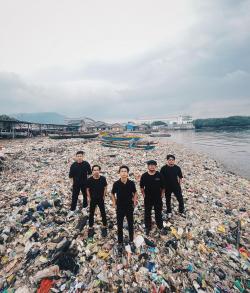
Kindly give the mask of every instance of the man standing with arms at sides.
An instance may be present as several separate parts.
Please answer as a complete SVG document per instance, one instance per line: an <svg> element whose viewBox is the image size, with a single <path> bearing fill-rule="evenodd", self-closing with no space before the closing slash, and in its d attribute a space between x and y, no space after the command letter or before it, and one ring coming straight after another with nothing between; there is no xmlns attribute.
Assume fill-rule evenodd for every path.
<svg viewBox="0 0 250 293"><path fill-rule="evenodd" d="M98 206L101 213L103 225L102 230L102 236L105 237L107 236L107 222L105 208L104 200L107 192L107 182L105 177L100 175L101 167L98 165L94 165L92 168L92 176L88 178L86 187L87 195L90 208L89 215L89 226L88 237L91 237L90 238L94 236L94 231L93 227L94 221L94 217L96 206Z"/></svg>
<svg viewBox="0 0 250 293"><path fill-rule="evenodd" d="M157 162L154 160L147 161L148 171L144 173L141 177L140 182L140 186L142 194L144 198L144 207L145 211L144 216L146 235L149 235L151 228L151 216L152 208L154 208L155 214L155 218L158 229L162 230L163 226L162 213L162 197L165 191L164 188L164 184L163 179L160 173L156 170L157 166Z"/></svg>
<svg viewBox="0 0 250 293"><path fill-rule="evenodd" d="M164 179L165 188L166 188L165 194L166 198L167 214L170 219L171 215L171 211L172 213L171 204L171 195L173 192L178 201L179 205L179 213L183 215L185 215L184 204L181 187L181 185L183 177L181 169L179 166L175 165L175 156L168 153L167 158L167 164L162 167L160 172L162 175Z"/></svg>
<svg viewBox="0 0 250 293"><path fill-rule="evenodd" d="M124 165L119 168L120 179L118 181L114 182L113 187L111 192L112 196L113 207L116 208L117 216L118 238L118 253L120 257L122 255L123 247L123 225L124 217L127 218L129 234L129 239L132 250L134 249L133 239L134 235L134 231L133 224L134 224L133 217L134 206L138 205L137 204L137 193L135 183L131 180L128 179L129 172L129 168Z"/></svg>
<svg viewBox="0 0 250 293"><path fill-rule="evenodd" d="M71 178L73 184L72 193L71 211L69 212L68 217L70 217L74 215L76 209L78 198L80 191L82 192L83 196L83 208L86 208L88 205L87 201L86 188L87 178L91 173L91 169L90 164L86 161L84 161L84 152L79 150L76 154L76 161L71 165L69 174L69 178Z"/></svg>

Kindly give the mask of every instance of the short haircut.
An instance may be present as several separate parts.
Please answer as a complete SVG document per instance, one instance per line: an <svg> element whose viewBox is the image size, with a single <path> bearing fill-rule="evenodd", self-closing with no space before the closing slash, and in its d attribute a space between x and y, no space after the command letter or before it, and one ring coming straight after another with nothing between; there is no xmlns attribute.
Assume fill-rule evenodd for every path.
<svg viewBox="0 0 250 293"><path fill-rule="evenodd" d="M129 174L129 167L125 165L123 165L119 167L119 172L120 174L121 169L126 169Z"/></svg>
<svg viewBox="0 0 250 293"><path fill-rule="evenodd" d="M76 155L81 154L79 155L84 155L84 152L82 151L78 151L77 150Z"/></svg>
<svg viewBox="0 0 250 293"><path fill-rule="evenodd" d="M169 160L171 158L175 160L175 156L171 154L168 154L167 156L167 160Z"/></svg>
<svg viewBox="0 0 250 293"><path fill-rule="evenodd" d="M97 165L93 165L92 168L92 172L94 168L97 167L98 167L100 172L101 168L100 166L96 164Z"/></svg>

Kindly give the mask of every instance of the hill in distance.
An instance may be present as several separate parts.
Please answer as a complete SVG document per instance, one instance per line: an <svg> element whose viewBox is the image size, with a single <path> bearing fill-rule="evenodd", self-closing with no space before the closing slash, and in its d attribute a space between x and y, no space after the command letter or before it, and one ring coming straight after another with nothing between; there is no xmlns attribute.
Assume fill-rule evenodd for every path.
<svg viewBox="0 0 250 293"><path fill-rule="evenodd" d="M20 113L8 115L19 120L30 122L38 123L42 123L61 124L65 124L65 118L67 118L67 117L61 114L54 112L39 112L35 113Z"/></svg>

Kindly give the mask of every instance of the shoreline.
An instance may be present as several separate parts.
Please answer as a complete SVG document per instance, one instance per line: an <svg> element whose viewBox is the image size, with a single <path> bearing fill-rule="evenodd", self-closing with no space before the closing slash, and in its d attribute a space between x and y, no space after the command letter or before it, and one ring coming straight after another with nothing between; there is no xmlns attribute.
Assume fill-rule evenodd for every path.
<svg viewBox="0 0 250 293"><path fill-rule="evenodd" d="M105 292L113 292L120 286L127 292L138 292L139 288L151 290L153 282L158 289L163 283L166 288L173 286L177 290L189 289L199 283L199 275L203 273L208 292L215 289L219 280L225 288L232 290L239 271L245 281L250 268L246 260L236 249L232 232L240 219L242 223L241 234L241 243L249 252L249 234L247 227L250 221L247 209L250 204L249 200L250 182L246 179L228 172L214 160L200 153L193 152L191 158L189 149L176 142L162 142L152 151L114 149L102 147L98 141L86 142L80 139L55 141L47 138L37 138L22 141L18 140L12 142L6 150L10 152L9 169L5 171L4 176L0 174L1 184L0 190L1 198L0 225L1 231L11 226L16 227L12 232L8 232L6 240L0 249L8 259L2 270L11 267L9 272L16 275L16 280L11 287L17 288L26 285L33 290L38 285L26 280L48 265L45 260L50 261L49 247L56 247L55 238L67 239L76 245L77 255L76 260L80 267L76 282L86 284L85 292L93 292L97 279L105 279ZM115 211L111 206L110 192L113 182L118 179L118 167L122 164L127 164L130 168L130 179L134 180L138 191L139 175L146 171L146 160L156 159L158 163L158 171L163 164L167 153L175 153L176 162L182 169L184 175L183 192L188 217L182 218L177 211L177 202L173 196L174 214L172 219L163 223L170 230L166 236L155 236L155 224L150 239L155 242L157 249L149 249L146 244L129 257L125 254L123 260L118 260L116 253L116 220ZM99 224L95 225L96 233L93 244L87 240L87 226L80 232L75 228L81 216L80 212L75 218L67 221L66 216L69 209L71 197L71 186L68 177L69 166L76 151L85 150L87 162L101 164L102 174L108 178L108 196L105 200L108 219L115 226L109 229L108 236L104 241L100 234L100 218L98 210L96 219ZM24 249L28 244L31 231L36 231L39 235L38 242L32 242L34 247L38 246L41 252L22 277L16 271L24 268L26 253ZM38 222L29 221L23 224L21 222L30 208L34 209L45 200L49 201L53 206L43 212L45 217L41 218L34 212ZM135 211L135 237L143 234L143 199L139 191L139 204ZM149 256L155 267L156 273L149 272L146 263L139 258L143 251ZM174 239L178 244L178 250L166 246L167 242ZM221 280L212 268L221 269L227 277ZM27 199L27 205L15 205L23 197ZM233 253L240 261L232 263L229 257ZM61 200L62 208L54 206L55 200ZM107 260L98 256L99 251L107 254ZM15 267L10 264L19 258L19 265ZM187 266L193 268L184 275L181 270L187 270ZM59 278L58 287L63 286L64 280ZM68 292L70 288L66 288L63 292ZM90 254L92 261L87 260ZM165 200L163 211L166 209ZM110 258L115 261L109 263ZM103 271L105 276L99 275ZM152 217L154 223L154 211Z"/></svg>

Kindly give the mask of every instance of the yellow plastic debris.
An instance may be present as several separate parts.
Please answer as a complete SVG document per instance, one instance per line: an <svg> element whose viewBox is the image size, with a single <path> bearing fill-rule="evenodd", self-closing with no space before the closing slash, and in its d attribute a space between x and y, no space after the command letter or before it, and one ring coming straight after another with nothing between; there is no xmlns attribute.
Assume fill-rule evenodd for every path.
<svg viewBox="0 0 250 293"><path fill-rule="evenodd" d="M224 226L222 225L221 225L217 227L217 231L220 233L225 233L226 231Z"/></svg>
<svg viewBox="0 0 250 293"><path fill-rule="evenodd" d="M97 255L98 257L105 260L106 259L109 257L109 252L101 251L99 251Z"/></svg>

